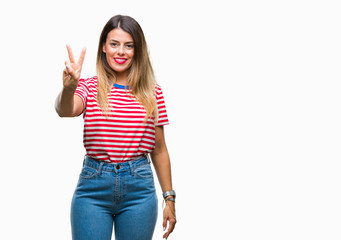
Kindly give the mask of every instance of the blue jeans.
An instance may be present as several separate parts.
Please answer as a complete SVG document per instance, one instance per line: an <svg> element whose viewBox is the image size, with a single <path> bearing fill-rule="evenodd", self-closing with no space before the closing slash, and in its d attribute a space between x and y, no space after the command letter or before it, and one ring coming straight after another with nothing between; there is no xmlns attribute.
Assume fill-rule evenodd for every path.
<svg viewBox="0 0 341 240"><path fill-rule="evenodd" d="M86 156L76 189L72 200L71 209L72 240L110 240L112 235L113 225L116 240L151 240L152 238L157 218L157 199L152 171L148 158L144 157L131 161L115 164L106 163L98 161Z"/></svg>

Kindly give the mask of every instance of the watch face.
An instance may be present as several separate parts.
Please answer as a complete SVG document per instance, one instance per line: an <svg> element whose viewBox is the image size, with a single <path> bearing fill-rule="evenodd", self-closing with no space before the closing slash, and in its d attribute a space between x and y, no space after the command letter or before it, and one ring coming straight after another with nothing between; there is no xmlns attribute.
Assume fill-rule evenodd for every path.
<svg viewBox="0 0 341 240"><path fill-rule="evenodd" d="M172 191L170 191L163 193L163 196L164 198L168 196L174 196L175 198L176 195L174 190Z"/></svg>

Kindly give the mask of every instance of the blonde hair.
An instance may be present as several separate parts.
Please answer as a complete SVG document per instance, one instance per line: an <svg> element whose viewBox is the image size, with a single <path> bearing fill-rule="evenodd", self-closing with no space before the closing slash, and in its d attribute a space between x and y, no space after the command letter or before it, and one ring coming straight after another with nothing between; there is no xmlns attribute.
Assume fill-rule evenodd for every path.
<svg viewBox="0 0 341 240"><path fill-rule="evenodd" d="M97 102L104 116L113 115L109 105L108 96L113 85L116 81L116 73L109 65L106 59L106 55L103 51L103 46L106 41L108 33L115 28L119 28L129 33L133 39L134 43L134 55L131 67L130 66L127 83L132 93L144 108L146 112L146 115L144 121L146 122L149 117L154 117L154 121L157 122L158 114L155 95L156 95L155 90L156 82L153 69L150 61L146 41L142 29L136 20L128 16L116 15L110 19L104 27L101 34L98 47L96 68L97 72Z"/></svg>

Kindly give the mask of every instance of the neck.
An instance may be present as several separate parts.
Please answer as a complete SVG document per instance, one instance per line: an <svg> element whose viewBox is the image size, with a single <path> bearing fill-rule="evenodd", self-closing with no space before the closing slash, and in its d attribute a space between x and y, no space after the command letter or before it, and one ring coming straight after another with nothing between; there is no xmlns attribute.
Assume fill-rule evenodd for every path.
<svg viewBox="0 0 341 240"><path fill-rule="evenodd" d="M116 78L116 82L114 83L121 85L127 85L127 74L125 73L117 73Z"/></svg>

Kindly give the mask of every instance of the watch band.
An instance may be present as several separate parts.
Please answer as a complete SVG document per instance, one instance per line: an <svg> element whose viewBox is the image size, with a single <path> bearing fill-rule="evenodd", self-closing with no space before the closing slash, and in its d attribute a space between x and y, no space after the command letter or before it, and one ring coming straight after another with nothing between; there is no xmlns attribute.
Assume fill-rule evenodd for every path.
<svg viewBox="0 0 341 240"><path fill-rule="evenodd" d="M170 191L168 191L163 193L163 198L165 198L169 196L173 196L175 199L176 195L176 194L174 190Z"/></svg>
<svg viewBox="0 0 341 240"><path fill-rule="evenodd" d="M171 201L175 203L175 198L168 197L170 198L165 199L165 201Z"/></svg>

